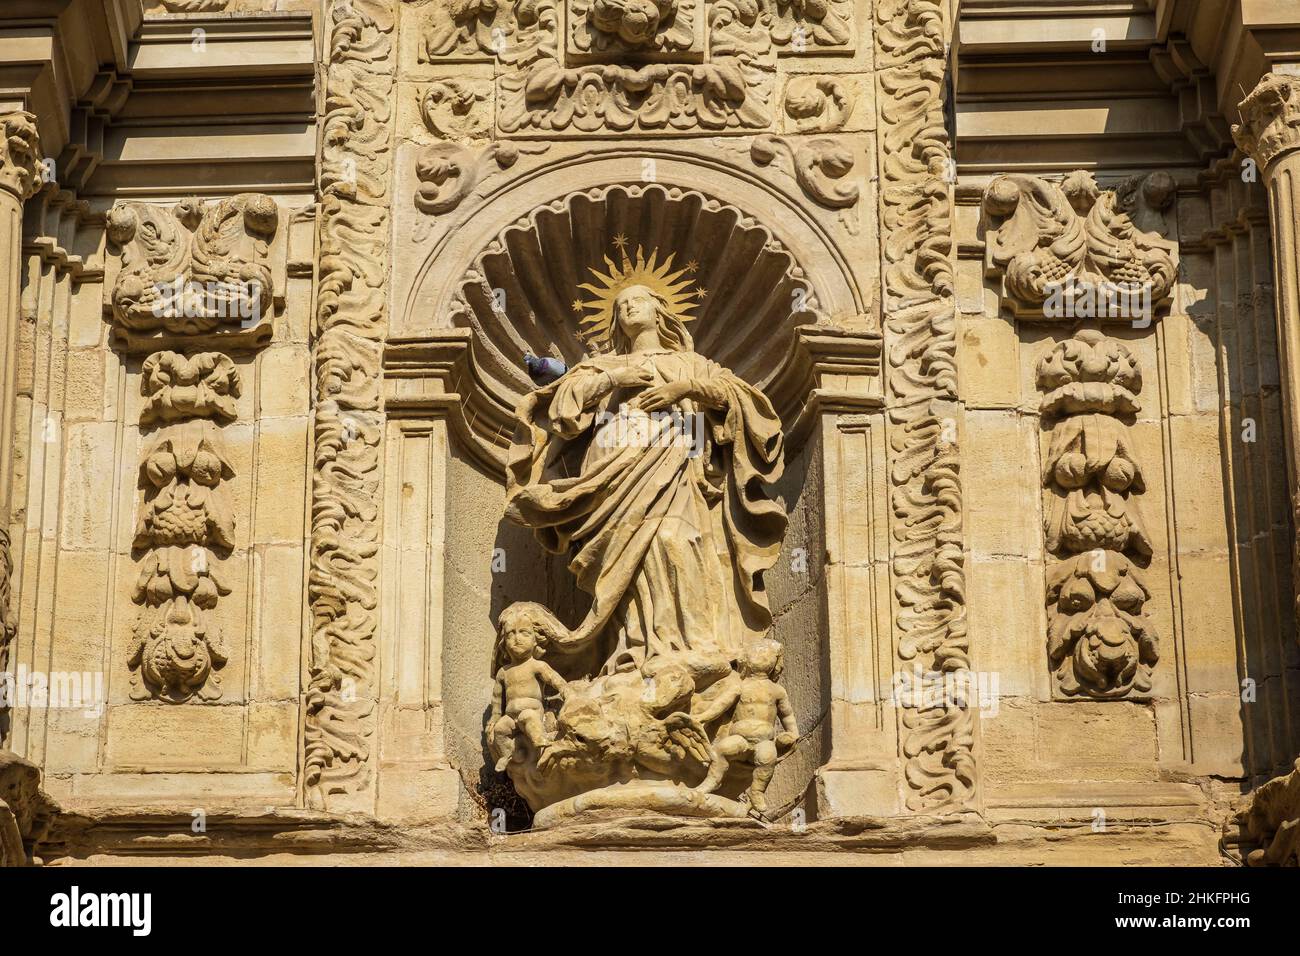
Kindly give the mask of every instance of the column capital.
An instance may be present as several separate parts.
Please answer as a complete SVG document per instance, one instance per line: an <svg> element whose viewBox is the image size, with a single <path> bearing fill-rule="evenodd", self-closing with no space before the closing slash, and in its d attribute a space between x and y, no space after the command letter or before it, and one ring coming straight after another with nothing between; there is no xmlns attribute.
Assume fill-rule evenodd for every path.
<svg viewBox="0 0 1300 956"><path fill-rule="evenodd" d="M41 152L35 116L27 111L0 113L0 183L0 187L17 196L23 202L37 191L41 182Z"/></svg>
<svg viewBox="0 0 1300 956"><path fill-rule="evenodd" d="M1232 132L1237 145L1263 169L1279 156L1300 148L1300 76L1271 73L1265 75L1238 106L1243 122L1233 126Z"/></svg>

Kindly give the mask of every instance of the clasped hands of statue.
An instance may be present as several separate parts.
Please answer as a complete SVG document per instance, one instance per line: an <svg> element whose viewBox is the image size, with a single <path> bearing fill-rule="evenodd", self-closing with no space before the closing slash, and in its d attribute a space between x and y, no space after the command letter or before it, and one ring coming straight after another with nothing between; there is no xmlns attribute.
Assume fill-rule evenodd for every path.
<svg viewBox="0 0 1300 956"><path fill-rule="evenodd" d="M708 383L695 379L682 380L654 385L655 375L650 366L630 363L606 370L603 374L607 378L610 392L618 388L645 388L626 405L629 409L653 412L691 400L701 407L719 409L726 407L726 398L724 392Z"/></svg>

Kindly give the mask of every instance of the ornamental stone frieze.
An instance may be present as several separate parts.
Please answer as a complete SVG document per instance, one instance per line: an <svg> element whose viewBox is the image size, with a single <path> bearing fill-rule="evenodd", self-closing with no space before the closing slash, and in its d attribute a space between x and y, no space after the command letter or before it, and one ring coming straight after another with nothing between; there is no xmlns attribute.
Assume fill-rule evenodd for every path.
<svg viewBox="0 0 1300 956"><path fill-rule="evenodd" d="M567 5L556 0L406 0L407 19L418 33L416 60L424 65L496 61L496 122L501 134L522 136L638 133L739 132L772 128L777 119L776 58L830 53L852 54L856 43L854 5L846 0L810 3L803 0L762 0L758 3L735 3L730 0L568 0ZM814 94L795 91L792 108L807 122ZM834 112L842 109L846 98L839 92L824 128L835 128Z"/></svg>

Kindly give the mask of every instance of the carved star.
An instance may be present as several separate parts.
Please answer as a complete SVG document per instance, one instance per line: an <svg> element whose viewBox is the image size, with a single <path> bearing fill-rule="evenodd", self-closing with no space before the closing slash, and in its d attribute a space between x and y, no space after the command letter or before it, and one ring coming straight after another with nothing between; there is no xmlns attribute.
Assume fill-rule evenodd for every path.
<svg viewBox="0 0 1300 956"><path fill-rule="evenodd" d="M698 269L698 262L694 259L690 259L685 266L685 271L689 274L694 274Z"/></svg>
<svg viewBox="0 0 1300 956"><path fill-rule="evenodd" d="M581 300L576 299L571 302L572 310L576 313L581 313L583 306Z"/></svg>
<svg viewBox="0 0 1300 956"><path fill-rule="evenodd" d="M625 235L620 233L614 237L613 242L616 247L622 252L628 241Z"/></svg>
<svg viewBox="0 0 1300 956"><path fill-rule="evenodd" d="M695 293L698 298L702 299L706 298L708 294L708 290L703 287L699 287Z"/></svg>

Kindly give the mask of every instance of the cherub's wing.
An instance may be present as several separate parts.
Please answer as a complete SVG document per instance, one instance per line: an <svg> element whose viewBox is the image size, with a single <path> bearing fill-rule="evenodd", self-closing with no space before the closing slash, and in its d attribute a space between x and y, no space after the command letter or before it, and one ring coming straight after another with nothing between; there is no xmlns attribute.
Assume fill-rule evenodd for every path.
<svg viewBox="0 0 1300 956"><path fill-rule="evenodd" d="M676 712L667 716L663 721L667 738L667 746L671 749L677 751L676 756L689 755L702 764L707 765L712 761L712 749L704 729L696 719L684 712Z"/></svg>

